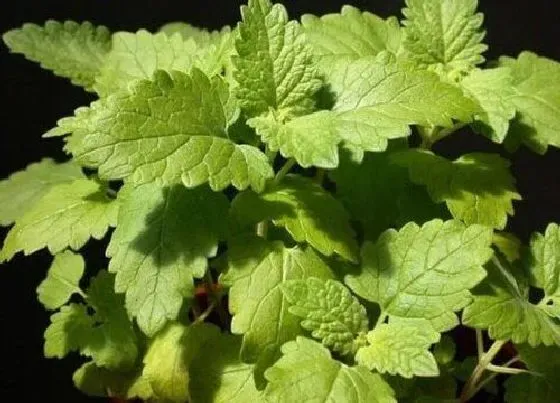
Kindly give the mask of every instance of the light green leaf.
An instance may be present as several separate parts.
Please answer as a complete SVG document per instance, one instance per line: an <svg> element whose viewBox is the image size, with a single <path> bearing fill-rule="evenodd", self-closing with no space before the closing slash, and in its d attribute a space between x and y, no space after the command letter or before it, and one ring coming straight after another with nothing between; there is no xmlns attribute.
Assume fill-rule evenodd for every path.
<svg viewBox="0 0 560 403"><path fill-rule="evenodd" d="M306 36L310 43L322 71L328 75L334 63L339 60L349 61L369 56L374 56L385 50L395 54L399 51L401 44L401 30L398 21L395 17L390 17L386 20L368 12L363 12L352 6L344 5L340 14L329 14L318 17L307 14L302 16L302 23Z"/></svg>
<svg viewBox="0 0 560 403"><path fill-rule="evenodd" d="M293 119L284 124L276 119L272 114L265 115L248 120L248 125L254 128L263 141L271 151L279 151L286 158L294 158L300 166L307 168L313 166L324 168L335 168L339 164L338 145L342 139L338 132L336 115L329 111L321 111Z"/></svg>
<svg viewBox="0 0 560 403"><path fill-rule="evenodd" d="M147 400L153 397L153 392L148 382L136 371L125 372L119 371L112 371L99 367L90 361L82 365L79 369L75 371L72 378L75 386L82 392L89 396L98 397L116 396L128 399L140 399Z"/></svg>
<svg viewBox="0 0 560 403"><path fill-rule="evenodd" d="M282 346L283 357L276 362L273 367L267 370L265 375L269 382L265 390L265 397L267 402L275 403L304 401L316 403L339 402L368 403L396 403L393 391L380 375L369 372L363 367L350 367L331 358L329 351L320 344L303 337L299 337L294 341L289 342Z"/></svg>
<svg viewBox="0 0 560 403"><path fill-rule="evenodd" d="M317 77L316 69L312 61L312 52L308 46L300 25L294 21L288 21L288 15L283 5L279 4L272 5L269 0L249 0L248 6L242 6L241 10L243 21L239 26L239 38L236 43L238 56L234 57L235 72L234 77L238 83L237 94L242 107L251 118L273 108L280 111L285 115L302 114L309 111L313 106L312 96L322 83Z"/></svg>
<svg viewBox="0 0 560 403"><path fill-rule="evenodd" d="M87 338L80 348L82 354L92 357L96 365L110 369L130 370L135 364L138 352L137 340L132 323L127 314L124 305L124 296L115 293L115 281L114 276L103 270L93 279L87 291L87 302L94 311L93 317L94 321L93 327L90 331Z"/></svg>
<svg viewBox="0 0 560 403"><path fill-rule="evenodd" d="M165 189L151 183L134 188L125 188L119 195L121 205L119 215L119 224L111 239L106 253L110 258L109 271L116 273L116 292L126 293L126 307L131 316L136 317L137 323L144 333L151 336L163 327L167 321L176 319L185 298L191 297L194 289L193 277L201 278L208 267L207 259L216 255L219 239L224 237L226 223L223 219L228 210L228 199L222 194L213 192L204 186L193 189L187 189L179 184Z"/></svg>
<svg viewBox="0 0 560 403"><path fill-rule="evenodd" d="M359 349L356 355L357 362L372 370L382 373L397 374L405 378L420 377L434 377L439 376L439 369L434 356L429 350L430 346L439 341L440 335L432 329L428 321L420 321L414 324L408 321L396 322L397 323L381 324L367 334L368 345Z"/></svg>
<svg viewBox="0 0 560 403"><path fill-rule="evenodd" d="M330 256L335 253L350 261L356 261L358 248L354 233L350 225L348 213L344 209L342 205L320 186L309 179L294 175L287 175L280 184L268 191L259 195L252 192L245 192L236 197L232 204L231 215L238 226L255 224L266 219L272 220L275 225L286 229L296 242L305 242L326 256Z"/></svg>
<svg viewBox="0 0 560 403"><path fill-rule="evenodd" d="M54 186L18 220L5 239L3 248L0 254L0 260L4 261L9 260L19 251L23 251L26 256L45 247L53 254L57 253L68 247L76 250L81 248L92 237L96 239L102 239L110 226L115 226L118 209L118 205L106 195L102 186L93 181L85 179L79 179L73 182L59 184Z"/></svg>
<svg viewBox="0 0 560 403"><path fill-rule="evenodd" d="M514 213L512 201L521 200L521 196L515 191L515 180L509 171L510 162L497 155L478 153L466 154L454 161L450 161L428 151L412 150L396 154L391 158L396 164L409 168L410 178L414 183L426 186L434 202L438 203L445 202L452 215L468 224L476 223L499 229L505 228L508 216Z"/></svg>
<svg viewBox="0 0 560 403"><path fill-rule="evenodd" d="M67 303L71 296L75 293L82 294L79 283L84 272L84 261L81 256L70 251L65 251L56 255L49 269L47 277L40 284L37 289L38 299L47 309L56 309Z"/></svg>
<svg viewBox="0 0 560 403"><path fill-rule="evenodd" d="M353 220L359 221L365 239L375 241L384 230L401 226L411 221L421 224L435 218L447 218L448 214L444 206L434 204L424 187L413 184L410 180L406 169L390 163L390 153L367 153L361 163L354 162L347 155L341 159L341 163L337 169L329 172L329 176L336 184L336 198L340 200L351 214Z"/></svg>
<svg viewBox="0 0 560 403"><path fill-rule="evenodd" d="M461 81L461 85L469 95L479 103L481 111L475 118L473 125L474 129L479 132L498 143L502 143L508 133L510 120L514 118L516 114L516 108L512 100L512 96L516 93L513 87L513 79L510 69L506 68L495 68L482 70L478 69L473 70L470 74Z"/></svg>
<svg viewBox="0 0 560 403"><path fill-rule="evenodd" d="M62 307L59 312L54 313L50 318L50 324L45 331L44 336L44 355L48 358L64 358L68 353L79 350L84 343L89 339L91 329L94 324L94 319L88 314L86 306L81 304L70 304Z"/></svg>
<svg viewBox="0 0 560 403"><path fill-rule="evenodd" d="M79 351L84 355L92 357L97 366L113 370L130 370L134 365L138 352L135 333L124 309L124 302L122 296L115 294L113 276L102 270L93 280L88 291L87 303L94 312L93 314L88 313L88 306L81 304L72 304L63 306L60 311L51 316L51 323L45 332L44 354L48 358L56 357L61 359L71 351Z"/></svg>
<svg viewBox="0 0 560 403"><path fill-rule="evenodd" d="M542 305L548 310L560 319L560 225L551 222L548 226L544 235L538 233L534 234L531 240L531 254L532 258L531 265L531 281L533 285L544 290L545 294Z"/></svg>
<svg viewBox="0 0 560 403"><path fill-rule="evenodd" d="M478 0L406 0L407 7L402 11L406 18L403 22L404 28L404 45L408 57L423 67L442 65L446 70L468 70L484 61L482 54L488 47L482 43L485 34L481 29L483 22L483 15L476 12Z"/></svg>
<svg viewBox="0 0 560 403"><path fill-rule="evenodd" d="M521 256L521 247L522 247L520 239L513 234L508 232L495 232L493 236L493 244L496 249L511 263L517 261Z"/></svg>
<svg viewBox="0 0 560 403"><path fill-rule="evenodd" d="M254 147L246 145L237 145L227 138L227 127L236 117L227 85L220 77L209 78L197 68L189 75L175 71L169 74L162 71L156 72L152 81L143 80L131 87L129 93L120 93L93 103L90 108L77 109L75 117L60 120L56 133L73 133L66 147L79 162L87 166L99 168L99 175L106 179L123 179L136 185L152 182L162 185L172 185L182 181L189 188L208 182L213 190L221 190L231 184L241 190L250 186L258 190L263 190L266 179L272 177L273 173L264 154Z"/></svg>
<svg viewBox="0 0 560 403"><path fill-rule="evenodd" d="M502 57L499 64L510 68L514 77L515 94L511 100L517 109L518 113L518 118L510 134L515 140L525 144L536 152L543 154L547 151L548 144L560 148L560 63L537 55L530 52L522 52L517 59Z"/></svg>
<svg viewBox="0 0 560 403"><path fill-rule="evenodd" d="M532 348L526 345L516 346L520 357L532 374L523 374L517 375L506 380L505 385L506 390L505 395L505 401L509 403L552 403L557 401L560 390L558 386L560 383L560 353L558 347L544 347Z"/></svg>
<svg viewBox="0 0 560 403"><path fill-rule="evenodd" d="M172 22L164 25L158 30L171 37L178 33L186 41L192 38L196 44L202 47L219 44L224 36L228 35L231 31L230 27L226 26L218 31L208 31L207 29L198 27L182 22Z"/></svg>
<svg viewBox="0 0 560 403"><path fill-rule="evenodd" d="M186 402L189 398L189 386L190 382L189 371L189 366L195 355L201 351L205 345L215 341L219 333L219 329L210 325L202 324L187 326L174 323L169 325L151 341L143 361L144 367L142 375L150 384L157 398L161 400L175 402Z"/></svg>
<svg viewBox="0 0 560 403"><path fill-rule="evenodd" d="M398 231L390 230L383 233L375 244L367 242L362 249L362 270L360 274L350 274L344 279L356 294L370 301L378 303L385 314L396 317L429 319L435 330L442 331L448 330L459 324L455 312L465 307L471 300L470 289L480 282L486 275L482 265L488 261L492 255L491 243L492 237L492 229L478 225L467 226L458 221L452 220L448 221L432 220L420 227L414 223L409 223Z"/></svg>
<svg viewBox="0 0 560 403"><path fill-rule="evenodd" d="M73 84L81 86L91 91L95 80L111 48L111 34L105 26L93 26L89 21L80 24L72 21L58 22L49 19L44 26L28 23L17 29L11 30L3 35L3 39L12 52L22 54L29 60L40 63L43 68L51 70L58 76L69 78Z"/></svg>
<svg viewBox="0 0 560 403"><path fill-rule="evenodd" d="M257 390L253 376L254 365L241 362L239 358L239 353L241 346L241 338L236 336L222 334L209 349L196 355L190 366L189 372L190 378L190 394L193 402L200 403L257 403L264 402L261 392Z"/></svg>
<svg viewBox="0 0 560 403"><path fill-rule="evenodd" d="M330 268L309 248L286 248L280 243L270 243L260 238L251 238L237 237L230 245L229 254L229 269L221 280L226 286L230 286L229 301L229 309L233 316L231 327L232 333L244 335L241 350L241 360L251 363L257 362L260 368L265 369L278 358L281 345L303 333L299 318L288 311L289 304L282 291L283 284L290 280L307 278L312 276L322 279L333 278Z"/></svg>
<svg viewBox="0 0 560 403"><path fill-rule="evenodd" d="M51 159L45 158L39 162L28 165L24 171L20 171L11 175L6 179L0 182L0 225L5 226L9 225L18 219L48 192L51 187L57 184L70 182L80 178L85 178L79 166L71 162L57 164Z"/></svg>
<svg viewBox="0 0 560 403"><path fill-rule="evenodd" d="M487 329L491 338L497 340L510 340L516 343L528 343L530 346L560 344L560 319L549 316L546 306L541 304L537 305L530 303L528 281L520 271L501 263L497 260L493 260L492 264L488 265L488 278L473 291L474 299L472 303L466 307L463 313L462 321L465 325L479 329Z"/></svg>
<svg viewBox="0 0 560 403"><path fill-rule="evenodd" d="M335 280L323 280L313 277L300 280L292 280L283 284L282 289L290 305L289 312L303 319L300 326L311 332L312 336L321 341L323 345L334 351L344 354L354 354L361 343L354 339L361 335L365 335L368 330L369 324L366 310L344 285Z"/></svg>
<svg viewBox="0 0 560 403"><path fill-rule="evenodd" d="M210 76L219 73L219 65L211 66L204 63L204 54L194 40L185 40L180 34L168 35L164 33L151 34L143 29L135 33L125 32L119 32L113 35L113 46L95 84L95 90L102 96L106 96L121 90L126 90L131 83L140 79L150 79L157 70L189 72L192 67L199 67Z"/></svg>
<svg viewBox="0 0 560 403"><path fill-rule="evenodd" d="M348 63L339 63L332 73L329 84L336 97L334 108L343 128L341 132L346 147L353 151L360 160L364 151L384 151L387 147L387 140L392 138L407 137L410 133L409 125L434 126L451 127L454 120L469 122L479 110L479 106L454 85L443 82L435 73L412 68L396 61L394 57L386 52L382 52L376 57L367 57Z"/></svg>

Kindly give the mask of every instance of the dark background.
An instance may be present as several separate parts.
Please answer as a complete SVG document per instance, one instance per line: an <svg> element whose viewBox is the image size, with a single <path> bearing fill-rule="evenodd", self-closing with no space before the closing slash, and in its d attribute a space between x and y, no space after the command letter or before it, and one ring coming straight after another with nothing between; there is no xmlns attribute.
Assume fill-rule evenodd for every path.
<svg viewBox="0 0 560 403"><path fill-rule="evenodd" d="M44 251L27 258L19 257L0 267L0 400L14 402L18 400L64 402L90 401L72 388L71 373L77 366L76 358L68 360L46 360L42 358L42 334L48 322L48 316L36 300L35 289L45 274L51 258ZM10 55L3 43L0 47L0 76L1 84L0 131L2 138L0 149L0 178L46 156L63 158L60 139L40 139L41 134L54 126L57 119L71 114L76 107L88 104L92 97L63 79L54 76L18 55ZM181 20L212 29L235 24L239 18L240 0L161 0L157 1L79 0L4 0L0 6L0 31L4 32L25 22L43 23L47 19L89 21L107 26L113 30L155 29L166 22ZM480 8L486 15L485 25L488 32L486 42L491 46L486 58L493 59L503 54L515 56L521 51L527 49L560 61L560 18L558 13L551 11L551 0L481 0ZM560 222L560 151L552 149L543 157L522 149L512 156L512 169L518 180L518 189L525 199L516 204L516 216L510 220L509 229L526 241L531 232L543 230L550 221ZM320 14L339 11L342 4L350 4L383 16L399 13L403 1L387 0L325 0L321 1L285 0L290 16L295 19L304 13ZM437 151L448 156L456 156L465 151L501 151L487 140L465 131L439 143ZM92 252L99 243L87 245Z"/></svg>

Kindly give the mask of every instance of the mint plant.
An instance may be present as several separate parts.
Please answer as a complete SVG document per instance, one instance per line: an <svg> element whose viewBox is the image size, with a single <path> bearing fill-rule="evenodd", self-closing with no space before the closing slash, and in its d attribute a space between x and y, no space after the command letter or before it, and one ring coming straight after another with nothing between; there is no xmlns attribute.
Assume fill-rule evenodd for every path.
<svg viewBox="0 0 560 403"><path fill-rule="evenodd" d="M483 20L475 0L407 0L402 17L385 19L347 5L337 14L290 20L284 7L266 0L249 0L236 27L210 32L181 22L164 25L158 32L115 32L87 23L47 21L45 25L26 24L3 35L7 47L98 96L97 100L62 120L43 137L60 137L69 161L42 160L0 182L0 225L11 226L0 253L2 262L47 248L54 260L37 292L39 301L53 314L44 335L44 354L49 359L80 353L84 364L73 373L74 385L88 395L143 399L150 402L467 402L482 392L503 395L505 402L555 402L560 392L560 226L553 222L524 246L506 227L519 195L506 158L499 154L467 153L452 161L433 152L432 145L466 127L511 151L524 146L542 155L549 146L560 147L560 64L530 52L485 63ZM92 267L79 252L91 238L106 241L107 267ZM472 329L477 355L465 358L465 346L453 340L457 326Z"/></svg>

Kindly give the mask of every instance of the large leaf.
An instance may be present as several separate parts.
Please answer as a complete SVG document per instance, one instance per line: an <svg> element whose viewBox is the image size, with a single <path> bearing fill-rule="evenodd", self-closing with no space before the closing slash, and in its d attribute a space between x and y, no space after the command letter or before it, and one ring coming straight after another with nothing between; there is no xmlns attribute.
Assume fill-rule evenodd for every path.
<svg viewBox="0 0 560 403"><path fill-rule="evenodd" d="M192 190L179 185L168 188L162 188L152 184L146 184L133 189L127 188L118 196L121 201L118 227L113 235L106 254L111 258L109 270L116 273L116 291L126 293L126 306L129 313L134 316L144 333L152 335L162 328L167 321L176 319L185 298L192 297L194 288L193 277L202 277L207 269L207 258L215 256L219 239L224 237L226 223L222 218L227 214L228 202L224 195L212 192L204 186Z"/></svg>
<svg viewBox="0 0 560 403"><path fill-rule="evenodd" d="M492 229L478 225L465 226L462 222L452 220L448 221L432 220L420 227L414 223L409 223L398 231L388 230L381 235L376 243L365 243L362 252L362 271L358 274L350 274L345 278L346 282L359 296L379 304L383 313L396 317L428 319L436 330L442 331L450 329L458 324L458 319L454 313L468 305L472 298L469 290L480 282L487 274L482 265L488 261L492 255Z"/></svg>
<svg viewBox="0 0 560 403"><path fill-rule="evenodd" d="M91 90L111 47L111 34L105 26L95 26L88 22L78 23L72 21L58 22L49 19L44 26L28 23L17 29L11 30L3 35L3 39L12 52L23 54L27 59L40 63L42 67L53 71L56 75L68 78L75 84Z"/></svg>
<svg viewBox="0 0 560 403"><path fill-rule="evenodd" d="M396 403L393 391L380 375L371 373L363 367L350 367L331 358L329 351L317 343L303 337L299 337L295 340L285 344L282 348L283 357L276 362L273 367L266 371L266 377L269 382L265 390L266 401L275 403L303 401L320 403L335 402L372 403Z"/></svg>
<svg viewBox="0 0 560 403"><path fill-rule="evenodd" d="M214 190L220 190L231 184L241 189L251 186L258 190L262 189L267 178L271 177L273 173L264 154L254 147L246 145L236 145L227 136L227 128L236 115L226 83L219 77L209 78L197 68L190 75L175 71L169 74L162 71L156 72L151 81L145 80L138 82L127 92L119 93L93 103L91 107L78 109L75 117L61 120L52 134L73 133L66 147L79 162L87 166L98 168L100 176L106 179L124 179L137 185L150 182L171 186L181 181L189 188L208 182Z"/></svg>

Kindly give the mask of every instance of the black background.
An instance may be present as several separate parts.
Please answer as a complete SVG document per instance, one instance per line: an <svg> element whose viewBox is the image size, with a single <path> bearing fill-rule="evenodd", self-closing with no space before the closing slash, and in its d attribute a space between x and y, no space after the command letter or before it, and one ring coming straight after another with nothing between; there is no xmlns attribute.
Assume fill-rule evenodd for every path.
<svg viewBox="0 0 560 403"><path fill-rule="evenodd" d="M50 258L47 253L41 252L27 258L19 256L10 263L0 266L0 400L13 402L20 400L58 402L93 401L74 391L70 373L78 366L75 360L46 360L42 358L42 333L48 322L48 316L36 300L35 289L45 274ZM5 46L0 45L0 86L2 105L0 109L0 178L46 156L63 158L60 139L40 139L41 134L54 126L57 119L71 114L76 107L88 104L93 98L63 79L54 76L18 55L10 55ZM148 1L86 0L4 0L0 6L0 31L4 32L25 22L43 23L47 19L89 21L107 26L113 30L155 29L166 22L181 20L210 28L233 25L238 21L240 1L216 0L211 1L173 0ZM503 54L515 56L521 51L527 49L560 61L560 16L550 8L554 2L549 0L481 0L480 8L486 15L487 42L491 46L486 58L493 59ZM509 229L526 241L531 231L542 231L548 222L560 222L560 151L552 149L543 157L522 149L512 156L512 169L518 180L518 188L525 200L516 204L516 216L510 220ZM290 15L294 19L305 13L320 14L339 11L341 5L347 3L383 16L399 14L403 2L394 0L324 1L284 0ZM437 145L437 152L455 157L464 151L502 151L484 139L465 131ZM87 245L90 251L96 250L97 243Z"/></svg>

